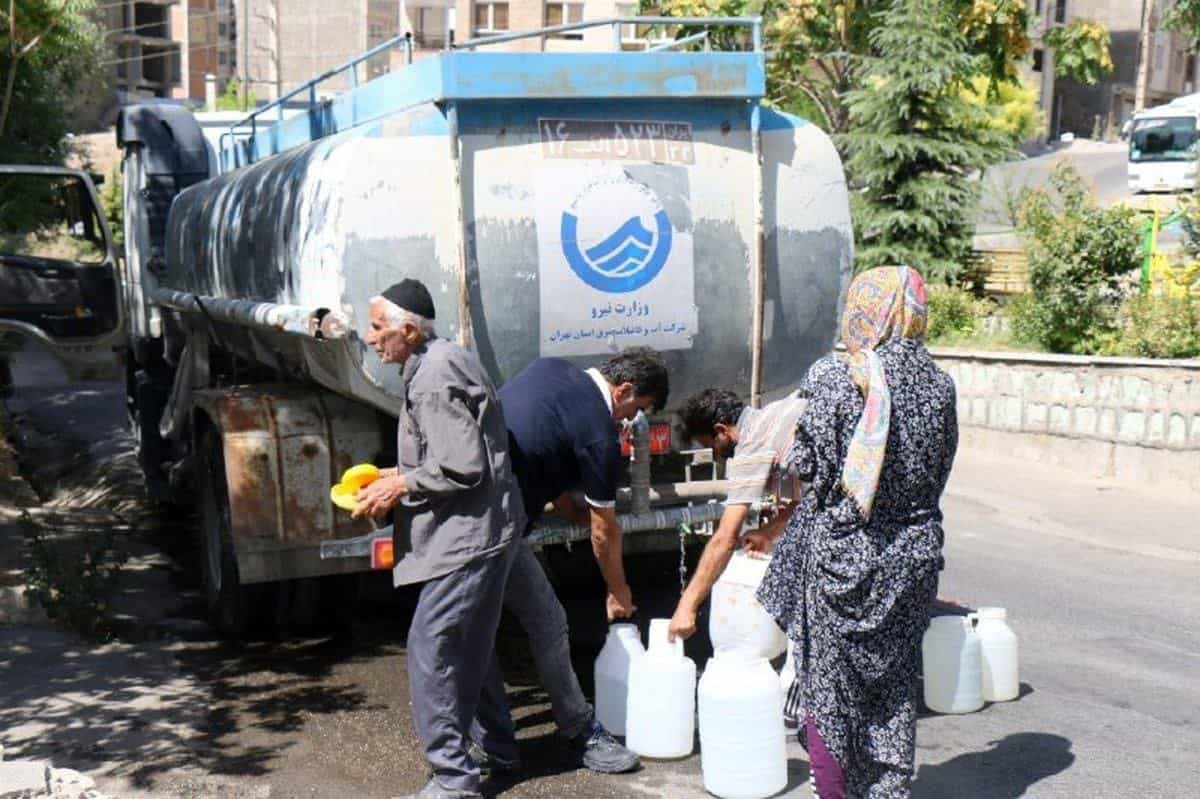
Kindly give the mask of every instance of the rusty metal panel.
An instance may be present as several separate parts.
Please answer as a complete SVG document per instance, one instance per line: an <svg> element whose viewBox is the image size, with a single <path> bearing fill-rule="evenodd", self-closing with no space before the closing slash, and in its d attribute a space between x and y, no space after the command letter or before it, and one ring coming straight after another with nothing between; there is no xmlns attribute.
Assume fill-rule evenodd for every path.
<svg viewBox="0 0 1200 799"><path fill-rule="evenodd" d="M329 499L329 488L351 464L373 461L382 449L380 422L375 412L362 404L303 386L278 385L195 392L195 404L205 410L222 434L232 531L242 562L242 554L267 548L276 553L297 546L309 547L324 539L360 535L372 529L370 523L335 509ZM256 573L276 574L278 570L255 567Z"/></svg>
<svg viewBox="0 0 1200 799"><path fill-rule="evenodd" d="M333 527L333 507L327 494L332 482L326 426L322 407L315 395L309 395L292 399L270 398L278 444L283 490L281 500L284 523L281 529L280 539L285 541L319 539L329 534Z"/></svg>
<svg viewBox="0 0 1200 799"><path fill-rule="evenodd" d="M222 435L229 500L231 529L235 540L245 537L278 537L282 529L282 518L279 501L281 497L278 448L273 436L268 431L231 433Z"/></svg>

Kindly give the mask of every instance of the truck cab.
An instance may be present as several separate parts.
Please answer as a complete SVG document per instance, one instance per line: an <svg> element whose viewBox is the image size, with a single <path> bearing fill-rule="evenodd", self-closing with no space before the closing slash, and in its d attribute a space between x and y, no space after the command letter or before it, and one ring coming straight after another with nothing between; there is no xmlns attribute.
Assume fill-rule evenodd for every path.
<svg viewBox="0 0 1200 799"><path fill-rule="evenodd" d="M118 256L91 176L77 169L38 166L0 165L0 330L36 340L52 350L68 368L85 368L97 360L110 357L124 342L124 317L121 299L122 283Z"/></svg>

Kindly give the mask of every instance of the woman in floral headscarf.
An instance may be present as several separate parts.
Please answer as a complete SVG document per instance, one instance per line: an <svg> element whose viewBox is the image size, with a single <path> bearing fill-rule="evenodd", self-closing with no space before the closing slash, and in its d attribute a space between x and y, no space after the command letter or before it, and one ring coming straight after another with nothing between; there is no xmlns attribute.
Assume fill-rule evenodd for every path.
<svg viewBox="0 0 1200 799"><path fill-rule="evenodd" d="M777 545L758 597L795 644L805 720L800 732L809 754L815 789L820 799L909 797L914 758L919 646L943 564L940 500L958 443L953 380L936 366L922 341L926 325L924 285L918 273L908 267L883 267L860 274L849 289L840 331L846 354L829 356L815 363L800 386L809 403L797 426L796 441L784 466L811 484Z"/></svg>

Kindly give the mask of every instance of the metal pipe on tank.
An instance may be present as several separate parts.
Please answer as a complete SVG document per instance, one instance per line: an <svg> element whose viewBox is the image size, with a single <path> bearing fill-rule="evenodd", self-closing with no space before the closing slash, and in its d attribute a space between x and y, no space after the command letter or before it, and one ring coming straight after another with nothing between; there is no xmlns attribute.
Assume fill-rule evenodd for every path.
<svg viewBox="0 0 1200 799"><path fill-rule="evenodd" d="M650 449L650 425L644 413L640 410L630 424L632 435L631 480L632 508L633 514L646 514L650 509L651 454Z"/></svg>
<svg viewBox="0 0 1200 799"><path fill-rule="evenodd" d="M665 505L677 504L682 501L697 501L722 500L728 493L727 480L702 480L698 481L657 484L649 486L648 499L650 507ZM617 508L627 508L632 504L633 492L628 486L617 489ZM554 503L547 503L542 510L544 514L554 514ZM577 504L583 504L584 498L580 492L576 497Z"/></svg>
<svg viewBox="0 0 1200 799"><path fill-rule="evenodd" d="M665 508L641 514L634 513L617 515L617 521L623 533L631 533L664 530L673 532L680 524L699 525L719 519L724 509L724 504L714 502L702 505ZM531 544L540 546L586 540L591 536L590 526L561 523L551 523L537 526L528 538Z"/></svg>
<svg viewBox="0 0 1200 799"><path fill-rule="evenodd" d="M463 195L461 153L457 102L448 102L447 109L448 135L451 159L453 164L453 207L455 211L455 221L454 230L456 241L457 267L458 311L460 328L459 333L459 344L468 349L472 342L472 332L468 291L466 237Z"/></svg>
<svg viewBox="0 0 1200 799"><path fill-rule="evenodd" d="M760 408L762 381L762 356L764 333L765 271L764 197L763 176L763 160L761 136L761 109L759 101L752 101L750 120L752 151L754 165L752 179L754 199L754 242L752 248L753 313L752 321L751 405Z"/></svg>
<svg viewBox="0 0 1200 799"><path fill-rule="evenodd" d="M206 296L159 287L153 294L153 300L160 305L191 314L202 314L213 320L252 328L320 338L341 339L351 328L349 320L343 313L325 308L318 308Z"/></svg>

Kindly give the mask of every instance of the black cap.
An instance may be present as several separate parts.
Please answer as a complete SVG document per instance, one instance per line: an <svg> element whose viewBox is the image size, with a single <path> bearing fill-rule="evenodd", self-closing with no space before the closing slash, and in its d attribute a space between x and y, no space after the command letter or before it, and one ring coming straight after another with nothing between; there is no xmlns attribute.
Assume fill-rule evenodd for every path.
<svg viewBox="0 0 1200 799"><path fill-rule="evenodd" d="M417 280L409 278L393 285L384 291L381 296L403 309L430 320L435 320L435 310L432 298L424 284Z"/></svg>

